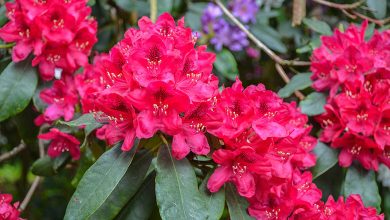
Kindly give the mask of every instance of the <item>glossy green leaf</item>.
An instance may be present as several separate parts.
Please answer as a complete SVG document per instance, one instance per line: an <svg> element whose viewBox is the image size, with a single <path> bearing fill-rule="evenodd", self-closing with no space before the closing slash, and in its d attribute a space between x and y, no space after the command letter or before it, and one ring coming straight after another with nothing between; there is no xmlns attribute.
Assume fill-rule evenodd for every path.
<svg viewBox="0 0 390 220"><path fill-rule="evenodd" d="M117 220L148 220L152 214L153 210L157 207L156 201L155 190L155 182L156 172L151 172L142 184L141 188L138 191L129 202L123 209L116 219Z"/></svg>
<svg viewBox="0 0 390 220"><path fill-rule="evenodd" d="M361 168L357 168L353 166L348 168L343 187L343 192L345 197L346 197L352 194L359 194L364 202L365 206L371 206L377 208L378 211L380 211L381 199L379 192L377 183L375 177L375 172L372 170L368 171Z"/></svg>
<svg viewBox="0 0 390 220"><path fill-rule="evenodd" d="M226 185L226 199L229 212L231 220L252 220L255 218L250 217L247 212L248 205L249 205L245 198L240 196L236 191L236 190L233 184L229 183L227 184Z"/></svg>
<svg viewBox="0 0 390 220"><path fill-rule="evenodd" d="M281 89L279 90L278 95L283 98L289 97L290 95L294 93L294 91L301 90L311 86L312 82L310 78L312 74L313 73L300 73L291 78L291 81L285 86Z"/></svg>
<svg viewBox="0 0 390 220"><path fill-rule="evenodd" d="M104 207L104 203L110 201L111 203L111 194L116 191L118 187L126 177L123 177L126 175L133 160L138 143L137 141L130 152L125 152L121 150L121 144L118 144L108 151L103 154L86 172L80 181L77 188L69 202L66 211L64 219L66 220L75 219L80 220L89 218L101 208ZM111 213L107 213L108 216Z"/></svg>
<svg viewBox="0 0 390 220"><path fill-rule="evenodd" d="M383 190L384 192L383 191L384 205L384 209L383 211L385 215L387 218L387 220L390 218L390 188L388 187Z"/></svg>
<svg viewBox="0 0 390 220"><path fill-rule="evenodd" d="M388 4L387 0L367 0L367 2L366 2L368 7L371 11L374 16L378 19L382 19L386 17L387 9L387 4Z"/></svg>
<svg viewBox="0 0 390 220"><path fill-rule="evenodd" d="M208 189L207 187L207 183L213 171L211 171L203 181L199 188L199 190L203 198L206 203L206 206L208 210L208 220L219 220L223 213L225 205L225 189L222 187L219 191L215 193L211 193Z"/></svg>
<svg viewBox="0 0 390 220"><path fill-rule="evenodd" d="M37 85L38 79L36 69L31 66L31 59L27 59L18 63L11 62L4 70L0 76L0 122L8 118L17 114L25 109L28 105L33 95Z"/></svg>
<svg viewBox="0 0 390 220"><path fill-rule="evenodd" d="M322 114L324 111L325 113L324 106L326 103L326 96L322 93L312 92L314 93L309 94L306 98L299 103L299 107L301 108L302 113L307 114L305 115L312 116Z"/></svg>
<svg viewBox="0 0 390 220"><path fill-rule="evenodd" d="M202 220L207 219L207 216L205 203L198 189L196 176L193 168L186 158L177 161L172 155L167 146L163 146L159 150L156 167L157 171L156 184L156 198L160 214L163 220L179 219L188 220Z"/></svg>
<svg viewBox="0 0 390 220"><path fill-rule="evenodd" d="M82 115L78 118L72 121L67 122L61 121L59 121L60 124L69 125L67 126L74 127L85 126L85 130L86 134L87 135L94 130L102 126L102 124L96 121L94 117L93 113L87 113L89 114L84 114Z"/></svg>
<svg viewBox="0 0 390 220"><path fill-rule="evenodd" d="M266 25L262 24L257 24L251 28L251 30L255 36L263 42L267 46L273 50L274 50L281 53L286 53L287 49L285 45L282 41L278 32L272 28Z"/></svg>
<svg viewBox="0 0 390 220"><path fill-rule="evenodd" d="M5 5L2 5L0 8L0 27L2 27L8 20L8 18L6 16L6 9Z"/></svg>
<svg viewBox="0 0 390 220"><path fill-rule="evenodd" d="M137 152L133 160L125 174L117 185L114 190L99 208L91 215L90 219L111 219L117 215L120 211L128 202L135 194L138 190L143 182L148 170L152 160L152 156L146 149L141 151Z"/></svg>
<svg viewBox="0 0 390 220"><path fill-rule="evenodd" d="M337 164L338 160L338 154L336 150L331 148L325 144L319 141L313 151L315 154L317 159L315 167L311 168L312 174L314 179L318 177L333 167L333 166Z"/></svg>
<svg viewBox="0 0 390 220"><path fill-rule="evenodd" d="M64 153L60 155L60 156L53 159L48 156L43 156L45 157L40 158L34 162L31 168L32 173L35 175L40 176L44 176L49 177L47 176L52 176L58 173L59 169L63 167L70 158L70 156L68 153Z"/></svg>
<svg viewBox="0 0 390 220"><path fill-rule="evenodd" d="M123 10L128 11L126 12L131 12L132 10L136 11L136 2L138 1L134 0L114 0L115 4L120 8Z"/></svg>
<svg viewBox="0 0 390 220"><path fill-rule="evenodd" d="M332 35L333 33L331 27L326 23L322 21L316 20L317 19L304 18L303 21L304 24L308 26L308 27L314 31L323 35Z"/></svg>
<svg viewBox="0 0 390 220"><path fill-rule="evenodd" d="M233 55L229 50L225 49L223 49L223 50L217 53L216 56L216 60L214 64L215 68L225 77L231 80L235 80L235 79L238 75L237 63Z"/></svg>

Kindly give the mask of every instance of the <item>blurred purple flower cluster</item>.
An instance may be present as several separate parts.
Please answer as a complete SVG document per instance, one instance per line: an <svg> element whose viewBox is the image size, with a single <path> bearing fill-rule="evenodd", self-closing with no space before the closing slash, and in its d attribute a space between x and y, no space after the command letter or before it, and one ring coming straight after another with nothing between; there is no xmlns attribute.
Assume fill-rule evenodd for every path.
<svg viewBox="0 0 390 220"><path fill-rule="evenodd" d="M233 51L239 51L248 46L249 42L244 32L243 32L237 27L231 24L225 20L222 16L223 14L221 10L216 4L210 3L206 8L203 13L201 20L203 28L203 32L212 36L210 43L213 44L216 50L221 50L224 45ZM234 15L240 19L244 23L254 22L256 21L255 17L259 7L254 0L232 0L229 4L229 6Z"/></svg>

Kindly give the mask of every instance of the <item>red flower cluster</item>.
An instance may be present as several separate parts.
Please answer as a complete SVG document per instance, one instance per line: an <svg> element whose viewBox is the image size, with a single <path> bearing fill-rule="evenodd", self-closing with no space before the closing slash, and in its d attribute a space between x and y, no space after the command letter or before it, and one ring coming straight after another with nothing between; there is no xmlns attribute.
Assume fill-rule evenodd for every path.
<svg viewBox="0 0 390 220"><path fill-rule="evenodd" d="M162 14L154 25L146 16L139 21L140 30L131 29L126 32L124 39L112 48L108 56L101 56L93 67L87 68L83 75L79 76L80 89L84 111L103 112L102 118L110 122L97 132L99 137L106 139L111 144L124 139L123 150L131 150L135 137L142 138L151 138L158 130L173 137L173 153L176 158L180 159L184 157L191 151L197 154L207 154L210 149L204 132L207 121L208 112L211 111L214 96L218 93L218 80L211 72L215 55L206 51L206 46L201 46L194 48L196 41L192 34L191 29L184 27L184 20L180 20L177 26L169 13Z"/></svg>
<svg viewBox="0 0 390 220"><path fill-rule="evenodd" d="M210 148L207 137L212 135L222 143L213 153L213 159L219 166L209 179L208 186L211 192L216 192L226 182L234 183L240 195L246 197L250 203L249 211L252 216L261 219L295 219L305 211L316 213L314 204L319 203L322 193L312 182L311 173L301 171L315 165L315 156L310 152L316 144L316 139L308 135L311 129L307 124L308 118L297 109L295 103L286 103L273 92L265 89L264 85L250 86L245 90L238 79L231 88L223 88L222 92L218 92L218 80L212 73L212 64L215 58L214 54L207 52L204 46L194 47L196 41L193 37L190 29L184 27L184 21L180 20L177 25L169 14L165 13L159 17L155 24L145 17L139 21L140 30L131 29L126 32L124 39L115 46L108 55L101 55L96 58L93 66L88 66L82 74L77 76L76 83L80 94L84 112L92 112L99 113L99 120L107 120L107 124L97 131L97 136L111 144L123 140L122 149L126 151L131 149L135 138L151 138L158 130L172 137L172 154L177 159L182 159L191 152L200 155L209 154ZM362 208L355 216L365 212Z"/></svg>
<svg viewBox="0 0 390 220"><path fill-rule="evenodd" d="M354 159L358 160L366 169L378 170L378 161L390 166L390 51L390 32L377 33L368 41L363 40L367 23L365 21L360 29L352 25L343 33L336 29L334 36L322 37L322 46L315 50L312 57L313 87L319 91L330 89L330 95L325 110L326 112L317 118L324 129L319 139L324 142L330 142L332 147L341 149L339 160L340 166L349 167Z"/></svg>
<svg viewBox="0 0 390 220"><path fill-rule="evenodd" d="M325 204L321 201L316 203L311 210L306 211L302 211L296 214L294 219L299 220L299 219L312 220L327 220L350 219L362 219L379 220L383 220L384 218L383 214L378 216L376 213L376 209L371 207L367 208L364 205L359 195L350 195L344 203L342 196L336 202L331 195Z"/></svg>
<svg viewBox="0 0 390 220"><path fill-rule="evenodd" d="M19 202L12 204L11 203L13 199L12 195L8 194L0 194L0 219L3 220L21 220L23 219L19 217L20 213L18 210Z"/></svg>
<svg viewBox="0 0 390 220"><path fill-rule="evenodd" d="M51 140L51 143L49 145L48 152L47 152L49 156L53 158L58 157L61 153L65 152L69 152L72 157L74 160L78 160L80 156L80 147L79 149L80 142L74 137L66 133L62 132L56 128L51 128L49 132L44 134L41 134L37 137L40 139L47 140Z"/></svg>
<svg viewBox="0 0 390 220"><path fill-rule="evenodd" d="M97 25L95 20L88 17L92 9L86 6L86 0L17 0L12 3L10 2L6 3L7 15L9 22L0 29L0 38L7 42L15 42L16 44L13 49L12 56L13 61L16 62L23 60L32 52L35 56L32 62L33 66L39 65L40 73L43 79L48 80L52 79L55 73L71 74L80 66L85 66L88 62L88 56L92 47L97 41L96 35Z"/></svg>

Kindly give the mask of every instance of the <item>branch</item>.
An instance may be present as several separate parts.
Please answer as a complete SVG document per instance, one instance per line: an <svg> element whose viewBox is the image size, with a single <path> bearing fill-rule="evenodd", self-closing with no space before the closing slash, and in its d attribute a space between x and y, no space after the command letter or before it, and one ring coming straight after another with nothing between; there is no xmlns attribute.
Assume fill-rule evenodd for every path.
<svg viewBox="0 0 390 220"><path fill-rule="evenodd" d="M41 179L41 177L37 176L34 180L30 188L21 204L19 208L19 209L21 212L24 211L31 199L35 191L38 186Z"/></svg>
<svg viewBox="0 0 390 220"><path fill-rule="evenodd" d="M19 208L20 212L24 211L31 199L40 182L43 178L39 176L36 176L28 191ZM39 150L39 154L40 158L43 158L45 153L43 140L39 139L38 142ZM49 127L49 125L47 124L45 124L41 126L39 130L39 134L43 134L42 133L45 129Z"/></svg>
<svg viewBox="0 0 390 220"><path fill-rule="evenodd" d="M290 82L290 79L289 78L280 64L276 63L275 66L276 69L279 74L283 80L286 84ZM295 96L299 98L301 100L305 99L305 96L299 91L294 91Z"/></svg>
<svg viewBox="0 0 390 220"><path fill-rule="evenodd" d="M21 143L17 146L12 149L12 150L1 155L0 156L0 163L16 155L20 152L26 148L26 146L24 142L22 140Z"/></svg>
<svg viewBox="0 0 390 220"><path fill-rule="evenodd" d="M157 15L157 0L150 0L150 19L154 22L156 21Z"/></svg>
<svg viewBox="0 0 390 220"><path fill-rule="evenodd" d="M375 19L367 16L355 11L352 11L352 14L358 17L363 19L367 19L367 20L376 24L380 26L382 26L389 22L390 22L390 17L386 18L382 20Z"/></svg>
<svg viewBox="0 0 390 220"><path fill-rule="evenodd" d="M256 45L258 47L262 50L269 56L277 63L281 65L285 65L304 66L308 66L312 63L305 61L289 60L285 60L280 57L252 34L241 22L237 20L223 4L220 0L214 0L216 4L220 7L226 16L236 25L247 35L249 39L253 41Z"/></svg>
<svg viewBox="0 0 390 220"><path fill-rule="evenodd" d="M313 0L313 1L326 6L339 9L353 9L358 8L361 4L365 2L365 0L361 0L357 2L350 4L343 4L335 3L324 0Z"/></svg>

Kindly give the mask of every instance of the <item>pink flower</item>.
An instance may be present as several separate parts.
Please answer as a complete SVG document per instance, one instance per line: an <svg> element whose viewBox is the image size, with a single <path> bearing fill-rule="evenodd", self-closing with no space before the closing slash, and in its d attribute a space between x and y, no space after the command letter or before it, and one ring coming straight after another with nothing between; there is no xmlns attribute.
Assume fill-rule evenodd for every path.
<svg viewBox="0 0 390 220"><path fill-rule="evenodd" d="M12 204L11 203L13 199L12 195L8 194L0 194L0 219L5 220L21 220L23 219L19 217L20 213L18 209L19 203L19 202Z"/></svg>
<svg viewBox="0 0 390 220"><path fill-rule="evenodd" d="M228 150L220 149L214 152L213 156L213 160L220 165L214 172L211 176L207 184L208 188L211 192L217 192L224 183L230 181L235 184L240 195L246 197L252 197L255 193L256 188L255 183L255 174L265 174L270 171L270 165L264 157L256 153L256 150L250 147L244 147L234 150Z"/></svg>
<svg viewBox="0 0 390 220"><path fill-rule="evenodd" d="M53 158L57 157L62 153L68 151L74 160L78 160L80 156L80 147L79 149L80 142L74 137L55 128L51 128L49 132L47 133L41 134L37 137L40 139L47 140L51 140L51 143L49 144L48 151L48 155Z"/></svg>
<svg viewBox="0 0 390 220"><path fill-rule="evenodd" d="M74 114L74 108L78 101L77 92L72 77L67 76L62 79L54 81L53 86L49 88L42 90L40 94L40 98L49 105L43 114L45 121L54 121L62 117L63 117L66 122L72 119Z"/></svg>
<svg viewBox="0 0 390 220"><path fill-rule="evenodd" d="M340 166L345 167L349 167L354 159L356 159L361 163L364 168L378 170L378 163L377 159L374 154L374 150L378 149L379 147L374 141L366 137L361 136L350 133L348 133L339 138L338 138L333 141L332 146L336 148L342 148L339 157L339 162Z"/></svg>

